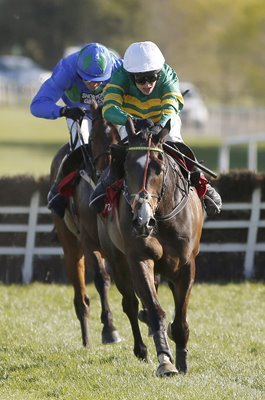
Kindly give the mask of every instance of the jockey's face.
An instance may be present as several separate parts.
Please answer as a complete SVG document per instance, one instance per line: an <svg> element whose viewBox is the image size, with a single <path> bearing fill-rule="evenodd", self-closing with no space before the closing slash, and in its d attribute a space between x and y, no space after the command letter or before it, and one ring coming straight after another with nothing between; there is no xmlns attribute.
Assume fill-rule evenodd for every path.
<svg viewBox="0 0 265 400"><path fill-rule="evenodd" d="M98 89L102 84L104 82L96 82L83 80L83 82L88 89L92 91L94 91Z"/></svg>
<svg viewBox="0 0 265 400"><path fill-rule="evenodd" d="M134 81L136 86L143 94L147 95L151 94L155 87L157 80L158 80L160 75L157 73L145 73L147 74L142 73L140 74L135 74L134 77Z"/></svg>
<svg viewBox="0 0 265 400"><path fill-rule="evenodd" d="M156 82L151 83L147 82L146 82L143 84L135 83L137 88L144 94L147 95L151 94L155 87L156 83Z"/></svg>

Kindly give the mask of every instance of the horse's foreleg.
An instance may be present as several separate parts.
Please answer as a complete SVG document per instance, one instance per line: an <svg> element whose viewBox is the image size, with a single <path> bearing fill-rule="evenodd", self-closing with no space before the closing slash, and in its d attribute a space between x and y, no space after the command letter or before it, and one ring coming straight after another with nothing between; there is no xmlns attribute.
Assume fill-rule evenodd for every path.
<svg viewBox="0 0 265 400"><path fill-rule="evenodd" d="M178 372L174 365L170 349L168 344L165 323L165 313L159 303L157 295L157 290L155 285L153 268L154 268L153 260L141 261L136 262L132 260L131 265L130 263L133 278L134 286L137 294L140 298L147 311L147 317L148 325L152 332L158 359L159 365L155 375L163 377L177 374Z"/></svg>
<svg viewBox="0 0 265 400"><path fill-rule="evenodd" d="M149 362L149 356L148 358L147 348L143 341L141 333L139 326L138 315L138 307L139 303L137 298L135 294L130 272L129 267L123 255L117 251L115 258L115 262L112 262L112 269L116 285L122 296L122 304L123 310L129 319L132 330L134 341L134 353L136 357L142 360Z"/></svg>
<svg viewBox="0 0 265 400"><path fill-rule="evenodd" d="M121 341L119 333L114 325L112 312L111 312L108 299L109 297L109 290L111 283L111 279L109 274L106 269L105 260L99 252L94 252L94 280L95 286L99 294L101 303L101 321L103 325L102 334L102 343L105 344L117 343Z"/></svg>
<svg viewBox="0 0 265 400"><path fill-rule="evenodd" d="M85 278L85 270L83 253L79 242L75 236L70 232L61 218L54 216L54 222L56 227L56 231L60 242L63 248L68 278L74 289L74 305L77 317L80 321L83 346L88 346L89 342L87 323L89 312L89 299L86 293Z"/></svg>
<svg viewBox="0 0 265 400"><path fill-rule="evenodd" d="M185 264L181 269L177 278L174 282L169 283L169 286L173 294L175 305L175 316L173 322L169 325L168 330L168 334L171 339L175 342L176 346L176 366L179 371L185 374L188 369L188 357L187 344L189 337L189 328L187 320L187 310L190 294L194 280L195 272L195 261Z"/></svg>
<svg viewBox="0 0 265 400"><path fill-rule="evenodd" d="M142 309L139 312L138 317L140 321L148 325L147 309L142 305ZM160 274L155 274L154 277L154 281L157 294L158 293L158 289L160 282L161 279ZM152 333L150 327L148 332L149 336L152 336Z"/></svg>

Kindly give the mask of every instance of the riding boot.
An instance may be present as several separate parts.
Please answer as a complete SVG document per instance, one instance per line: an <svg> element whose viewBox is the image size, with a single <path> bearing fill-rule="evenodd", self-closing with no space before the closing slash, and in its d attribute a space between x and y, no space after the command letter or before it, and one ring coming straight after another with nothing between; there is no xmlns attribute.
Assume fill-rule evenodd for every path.
<svg viewBox="0 0 265 400"><path fill-rule="evenodd" d="M62 160L57 173L54 183L53 183L47 196L48 206L49 209L55 214L62 218L64 217L65 210L67 202L66 198L59 193L58 187L59 183L64 176L63 171L63 166L65 161L68 156L65 156Z"/></svg>
<svg viewBox="0 0 265 400"><path fill-rule="evenodd" d="M214 216L216 214L220 213L222 206L222 201L221 197L214 187L212 187L209 183L206 185L207 189L207 190L203 199L203 203L207 216L210 217Z"/></svg>
<svg viewBox="0 0 265 400"><path fill-rule="evenodd" d="M222 207L222 201L221 197L215 189L216 188L212 187L204 175L198 168L194 167L190 177L191 182L195 187L197 191L198 195L202 201L202 203L208 217L211 217L220 212Z"/></svg>
<svg viewBox="0 0 265 400"><path fill-rule="evenodd" d="M95 211L97 213L99 213L103 211L105 206L106 192L107 187L111 185L112 182L113 184L113 176L112 176L110 167L107 167L103 173L102 174L93 192L90 197L89 207Z"/></svg>

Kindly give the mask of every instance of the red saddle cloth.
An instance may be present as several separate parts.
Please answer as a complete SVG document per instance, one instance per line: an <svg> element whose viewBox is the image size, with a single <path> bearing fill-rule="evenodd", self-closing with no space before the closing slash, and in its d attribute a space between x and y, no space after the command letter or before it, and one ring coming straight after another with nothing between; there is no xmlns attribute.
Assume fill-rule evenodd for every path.
<svg viewBox="0 0 265 400"><path fill-rule="evenodd" d="M112 185L107 187L106 191L105 206L102 212L101 213L102 216L106 218L110 213L114 214L114 211L118 209L119 200L123 183L123 178L119 180L115 181Z"/></svg>
<svg viewBox="0 0 265 400"><path fill-rule="evenodd" d="M74 185L79 172L75 171L72 171L74 172L71 172L67 175L59 182L58 186L58 190L61 195L66 197L70 197L73 195Z"/></svg>
<svg viewBox="0 0 265 400"><path fill-rule="evenodd" d="M205 176L202 174L200 174L200 176L199 180L198 185L197 184L195 188L200 199L202 199L204 198L207 191L207 184L209 183Z"/></svg>

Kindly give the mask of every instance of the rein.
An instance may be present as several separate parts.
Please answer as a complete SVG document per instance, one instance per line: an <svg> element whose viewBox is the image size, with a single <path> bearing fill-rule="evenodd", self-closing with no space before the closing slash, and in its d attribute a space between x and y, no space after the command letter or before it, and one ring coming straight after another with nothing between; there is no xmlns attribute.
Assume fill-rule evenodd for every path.
<svg viewBox="0 0 265 400"><path fill-rule="evenodd" d="M183 192L183 196L179 203L174 207L172 211L165 215L158 216L156 217L157 221L165 221L169 220L174 217L183 210L186 205L188 201L189 191L189 186L188 182L184 179L181 173L178 168L175 167L180 164L176 164L176 160L172 159L171 155L167 155L168 157L168 161L176 175L177 174L181 180L183 185L183 189L178 185L177 185L179 189Z"/></svg>
<svg viewBox="0 0 265 400"><path fill-rule="evenodd" d="M81 123L77 122L76 128L77 132L77 135L80 141L81 145L82 146L80 146L86 170L90 169L89 168L89 164L92 169L93 169L93 161L92 161L89 153L87 150L83 137L81 130ZM74 124L73 124L71 128L72 129Z"/></svg>

